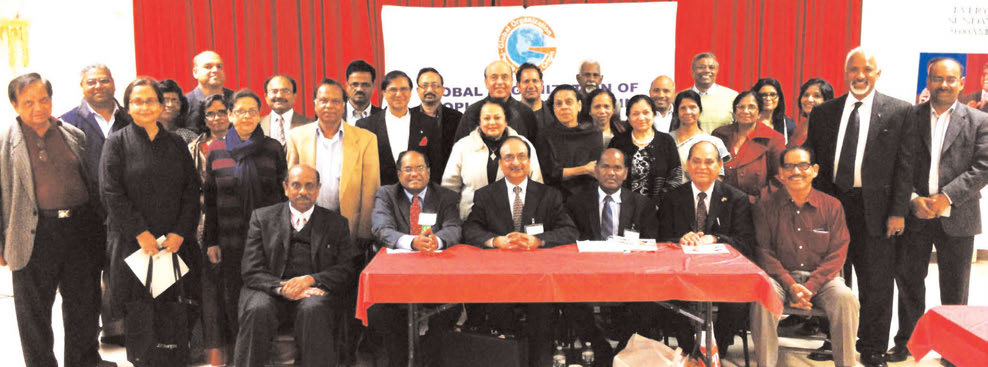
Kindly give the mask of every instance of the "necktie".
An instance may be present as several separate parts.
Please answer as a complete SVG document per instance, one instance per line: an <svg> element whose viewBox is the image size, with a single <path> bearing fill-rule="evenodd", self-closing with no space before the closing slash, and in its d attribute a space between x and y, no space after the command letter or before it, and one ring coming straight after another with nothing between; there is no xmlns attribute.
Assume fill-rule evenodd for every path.
<svg viewBox="0 0 988 367"><path fill-rule="evenodd" d="M609 237L614 234L614 229L612 226L613 216L612 218L611 204L613 200L610 195L606 195L604 199L604 203L601 215L601 221L600 225L601 231L601 240L605 240Z"/></svg>
<svg viewBox="0 0 988 367"><path fill-rule="evenodd" d="M277 140L284 146L286 139L286 131L283 117L279 115L276 115L277 130L278 132L277 136Z"/></svg>
<svg viewBox="0 0 988 367"><path fill-rule="evenodd" d="M705 204L706 192L701 192L697 195L698 199L696 210L696 221L697 219L696 228L696 232L701 232L704 230L708 212L707 211L706 202Z"/></svg>
<svg viewBox="0 0 988 367"><path fill-rule="evenodd" d="M854 182L854 175L855 159L858 142L860 120L858 111L863 102L856 102L850 115L843 139L835 180L834 181L836 185L842 192L846 192L853 188Z"/></svg>
<svg viewBox="0 0 988 367"><path fill-rule="evenodd" d="M295 225L296 231L301 231L304 227L306 223L306 220L304 216L300 215L296 218L295 223Z"/></svg>
<svg viewBox="0 0 988 367"><path fill-rule="evenodd" d="M420 202L418 196L414 196L412 204L410 210L410 223L411 235L418 236L421 232L421 225L418 224L419 220L419 216L421 212L421 207Z"/></svg>
<svg viewBox="0 0 988 367"><path fill-rule="evenodd" d="M515 194L512 211L512 217L514 228L516 232L521 232L521 224L523 205L522 199L520 195L523 190L518 186L514 186L513 191Z"/></svg>

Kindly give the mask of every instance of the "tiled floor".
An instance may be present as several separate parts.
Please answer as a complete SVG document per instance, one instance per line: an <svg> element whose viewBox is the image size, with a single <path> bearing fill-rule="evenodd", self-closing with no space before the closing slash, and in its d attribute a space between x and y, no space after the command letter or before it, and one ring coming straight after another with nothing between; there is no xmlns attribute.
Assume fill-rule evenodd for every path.
<svg viewBox="0 0 988 367"><path fill-rule="evenodd" d="M23 362L14 311L9 269L5 267L0 273L0 322L0 365L12 367L23 366ZM807 359L805 354L789 353L781 353L779 365L788 367L833 366L833 362L818 362ZM932 264L927 281L927 307L939 305L936 264ZM121 347L102 347L101 352L104 359L115 362L121 367L132 366L126 360L125 350ZM57 357L61 360L62 338L60 312L60 298L56 298L53 323L55 330L55 348ZM737 340L729 350L723 366L744 366L744 360L740 340ZM988 279L988 262L982 260L972 267L971 284L977 284ZM889 364L894 367L907 366L940 366L935 355L931 354L917 364L911 361ZM988 305L988 294L971 291L970 298L970 305ZM783 344L813 347L812 342L803 342L792 340L783 340ZM892 335L895 333L896 322L894 317ZM362 362L361 366L368 364Z"/></svg>

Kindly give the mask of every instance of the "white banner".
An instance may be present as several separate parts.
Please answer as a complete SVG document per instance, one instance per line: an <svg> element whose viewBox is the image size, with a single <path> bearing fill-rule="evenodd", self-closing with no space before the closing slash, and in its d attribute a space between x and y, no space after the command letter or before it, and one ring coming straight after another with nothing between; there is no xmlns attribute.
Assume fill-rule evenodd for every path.
<svg viewBox="0 0 988 367"><path fill-rule="evenodd" d="M487 96L483 78L484 68L492 61L503 59L516 67L526 61L540 66L544 72L543 101L555 86L566 83L576 85L576 75L583 60L591 59L599 62L603 76L602 87L610 89L621 103L636 94L647 94L651 80L660 75L674 76L676 2L656 3L586 4L510 7L432 8L388 6L382 7L382 23L387 70L402 70L414 79L419 69L429 66L436 68L443 76L446 92L442 100L445 105L463 111L467 105ZM413 93L412 107L419 104L417 94ZM513 98L520 99L516 82Z"/></svg>

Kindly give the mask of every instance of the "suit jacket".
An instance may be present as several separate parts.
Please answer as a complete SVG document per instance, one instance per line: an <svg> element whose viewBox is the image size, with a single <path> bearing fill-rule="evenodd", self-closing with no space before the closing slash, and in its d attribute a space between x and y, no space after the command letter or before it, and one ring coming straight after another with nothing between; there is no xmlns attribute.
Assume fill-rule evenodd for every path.
<svg viewBox="0 0 988 367"><path fill-rule="evenodd" d="M972 102L976 104L981 104L982 100L982 90L978 90L971 93L960 97L959 99L960 103L965 104ZM984 112L988 112L988 103L983 103L980 110Z"/></svg>
<svg viewBox="0 0 988 367"><path fill-rule="evenodd" d="M0 246L4 259L13 271L20 270L28 264L32 254L38 217L33 174L27 147L24 141L19 120L11 123L0 132L0 204L3 216L0 227L3 232L2 242ZM86 136L81 130L69 124L58 123L53 119L51 128L60 130L69 148L84 166L88 157ZM82 175L86 183L91 203L96 203L98 196L95 184L96 178L90 177L88 171L83 168Z"/></svg>
<svg viewBox="0 0 988 367"><path fill-rule="evenodd" d="M380 185L380 179L376 135L365 130L345 123L340 123L343 134L343 159L339 190L340 213L349 220L350 233L356 234L356 239L371 239L371 215L374 203L374 195ZM316 167L316 137L319 132L318 122L290 131L286 144L286 153L288 165L303 164Z"/></svg>
<svg viewBox="0 0 988 367"><path fill-rule="evenodd" d="M658 227L655 204L651 199L627 189L621 189L620 194L621 199L617 235L623 235L625 230L632 228L639 233L641 238L656 238ZM578 191L568 198L565 204L569 214L579 231L579 240L605 240L601 235L601 230L599 184L594 184L583 190Z"/></svg>
<svg viewBox="0 0 988 367"><path fill-rule="evenodd" d="M544 248L575 243L578 236L578 231L565 208L561 193L550 187L529 179L526 191L521 222L523 226L535 223L544 225L544 232L535 236L544 241ZM504 179L499 180L476 191L473 208L463 227L464 242L474 246L484 248L484 244L488 239L514 232L511 205L508 199L507 185Z"/></svg>
<svg viewBox="0 0 988 367"><path fill-rule="evenodd" d="M348 121L349 114L352 113L352 107L349 101L345 103L343 118L343 121L347 122L354 126L357 121ZM384 109L373 104L370 104L368 108L369 108L369 112L368 117L373 115L384 110Z"/></svg>
<svg viewBox="0 0 988 367"><path fill-rule="evenodd" d="M98 168L104 142L108 136L104 136L98 122L96 121L95 112L90 109L87 103L83 100L81 105L70 110L60 117L61 120L70 124L81 130L87 137L87 142L86 151L88 155L86 158L86 165L87 173L91 179L98 180ZM114 132L130 124L132 120L128 113L122 107L118 107L114 113L114 122L110 129L110 133Z"/></svg>
<svg viewBox="0 0 988 367"><path fill-rule="evenodd" d="M868 234L876 237L885 235L888 216L906 217L909 211L908 204L912 190L913 158L915 147L914 125L906 123L906 115L910 108L909 103L875 92L861 171L863 204ZM813 152L820 169L812 185L823 193L840 198L841 194L834 183L833 176L835 171L834 160L837 145L843 143L837 140L841 117L848 94L816 106L810 114L808 134L805 146Z"/></svg>
<svg viewBox="0 0 988 367"><path fill-rule="evenodd" d="M383 186L377 191L372 219L372 231L378 248L384 247L397 248L398 238L411 233L410 212L411 204L401 183ZM458 208L460 195L435 183L429 183L426 190L425 197L421 204L421 213L436 213L437 217L432 229L434 235L441 239L446 248L458 245L461 238L461 221Z"/></svg>
<svg viewBox="0 0 988 367"><path fill-rule="evenodd" d="M245 287L277 296L276 289L280 288L290 251L292 228L290 222L290 205L287 201L255 210L251 216L242 262L242 278ZM316 205L307 225L311 230L311 240L310 247L311 263L316 272L310 275L316 280L314 286L325 290L336 299L340 299L352 292L352 283L356 276L355 258L362 254L354 244L349 232L347 219L332 211Z"/></svg>
<svg viewBox="0 0 988 367"><path fill-rule="evenodd" d="M303 126L312 122L316 122L316 119L308 117L297 112L294 112L290 126L285 130L290 130L297 127ZM270 137L271 135L270 125L272 116L272 114L268 114L261 119L259 123L265 135ZM286 136L288 131L286 131Z"/></svg>
<svg viewBox="0 0 988 367"><path fill-rule="evenodd" d="M751 206L748 195L742 191L720 181L716 181L712 190L707 218L701 231L705 234L714 235L719 243L729 244L754 262L755 235L751 212ZM684 234L697 230L692 182L688 182L665 193L660 200L658 236L660 240L677 243Z"/></svg>
<svg viewBox="0 0 988 367"><path fill-rule="evenodd" d="M945 233L952 236L973 236L981 233L980 191L988 182L988 114L959 103L950 118L941 149L938 180L940 192L946 194L951 200L951 216L939 218ZM908 124L915 126L917 135L921 141L916 152L913 182L914 192L921 196L930 196L928 184L931 154L931 131L930 126L931 106L929 101L914 107L908 117ZM924 226L933 222L910 216L907 228L914 226Z"/></svg>
<svg viewBox="0 0 988 367"><path fill-rule="evenodd" d="M406 150L416 150L429 158L431 181L440 183L444 167L438 164L433 164L441 159L440 139L436 119L421 113L409 110L409 132ZM380 178L381 185L390 185L398 182L397 167L395 157L401 152L392 152L385 119L389 111L383 110L356 122L356 126L367 130L377 135L377 142L379 158Z"/></svg>
<svg viewBox="0 0 988 367"><path fill-rule="evenodd" d="M432 164L437 164L441 167L445 167L452 150L453 145L456 143L455 134L460 120L462 119L463 113L455 109L443 105L440 109L438 125L438 129L440 137L441 156L439 162L432 162ZM414 111L424 114L421 106L417 106L409 110Z"/></svg>

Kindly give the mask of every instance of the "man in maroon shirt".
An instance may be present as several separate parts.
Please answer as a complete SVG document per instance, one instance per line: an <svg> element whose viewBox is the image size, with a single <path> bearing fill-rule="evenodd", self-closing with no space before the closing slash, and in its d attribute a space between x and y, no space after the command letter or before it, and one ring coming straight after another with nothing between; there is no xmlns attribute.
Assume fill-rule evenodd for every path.
<svg viewBox="0 0 988 367"><path fill-rule="evenodd" d="M755 205L754 216L757 244L756 253L758 264L771 276L776 292L789 306L808 310L815 307L825 310L829 320L836 366L852 366L856 364L854 344L858 327L859 301L839 276L847 254L850 238L846 226L843 209L838 200L812 188L811 183L819 171L809 150L801 147L786 149L780 156L780 179L785 189L764 197ZM778 359L778 319L762 306L758 305L752 308L752 329L758 366L775 367Z"/></svg>

